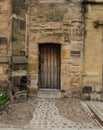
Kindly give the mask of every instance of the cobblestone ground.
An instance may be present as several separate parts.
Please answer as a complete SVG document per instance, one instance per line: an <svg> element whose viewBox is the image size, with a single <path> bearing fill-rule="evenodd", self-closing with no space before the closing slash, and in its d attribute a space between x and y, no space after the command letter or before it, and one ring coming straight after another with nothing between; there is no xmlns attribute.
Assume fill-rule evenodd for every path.
<svg viewBox="0 0 103 130"><path fill-rule="evenodd" d="M80 102L80 100L76 99L36 99L32 100L30 98L27 102L14 104L9 105L6 109L0 112L0 127L6 127L25 128L97 128L96 124L93 119L90 118L83 108Z"/></svg>
<svg viewBox="0 0 103 130"><path fill-rule="evenodd" d="M95 128L97 127L93 119L90 119L86 112L84 110L82 106L81 105L79 100L71 99L73 100L67 99L49 99L41 99L39 102L37 107L33 114L33 118L30 122L26 127L27 128Z"/></svg>

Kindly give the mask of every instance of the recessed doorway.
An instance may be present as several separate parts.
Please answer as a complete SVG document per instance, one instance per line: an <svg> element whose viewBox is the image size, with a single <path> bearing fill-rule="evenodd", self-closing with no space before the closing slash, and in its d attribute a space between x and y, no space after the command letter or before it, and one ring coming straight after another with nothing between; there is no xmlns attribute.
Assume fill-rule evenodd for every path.
<svg viewBox="0 0 103 130"><path fill-rule="evenodd" d="M40 44L39 47L39 89L60 89L60 45L58 44Z"/></svg>

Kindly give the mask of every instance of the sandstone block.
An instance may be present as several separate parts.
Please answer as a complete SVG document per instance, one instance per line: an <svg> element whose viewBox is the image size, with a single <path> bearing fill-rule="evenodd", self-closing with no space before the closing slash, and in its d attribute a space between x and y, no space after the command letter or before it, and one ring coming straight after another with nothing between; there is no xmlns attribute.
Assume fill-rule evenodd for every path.
<svg viewBox="0 0 103 130"><path fill-rule="evenodd" d="M60 82L65 82L63 81L68 80L68 76L69 77L66 71L65 73L63 72L61 72L61 78L64 79Z"/></svg>
<svg viewBox="0 0 103 130"><path fill-rule="evenodd" d="M28 65L30 71L31 70L35 70L33 71L38 70L38 63L33 63Z"/></svg>
<svg viewBox="0 0 103 130"><path fill-rule="evenodd" d="M38 87L36 86L28 86L27 90L28 90L29 95L32 96L36 95L38 91Z"/></svg>
<svg viewBox="0 0 103 130"><path fill-rule="evenodd" d="M70 35L69 37L71 41L75 40L73 41L79 41L83 40L83 36L75 35Z"/></svg>
<svg viewBox="0 0 103 130"><path fill-rule="evenodd" d="M69 71L69 64L61 64L61 72L63 72L68 73Z"/></svg>
<svg viewBox="0 0 103 130"><path fill-rule="evenodd" d="M79 72L80 74L80 69L81 71L80 66L71 66L70 68L70 72L73 73L78 73Z"/></svg>
<svg viewBox="0 0 103 130"><path fill-rule="evenodd" d="M3 74L3 67L0 67L0 74Z"/></svg>
<svg viewBox="0 0 103 130"><path fill-rule="evenodd" d="M31 56L33 55L29 56L28 61L28 63L30 63L38 62L38 56L37 55ZM33 61L34 61L35 62L33 62Z"/></svg>
<svg viewBox="0 0 103 130"><path fill-rule="evenodd" d="M67 91L70 90L70 81L68 80L61 83L61 91L62 89Z"/></svg>
<svg viewBox="0 0 103 130"><path fill-rule="evenodd" d="M70 58L70 51L67 49L63 50L62 48L61 53L61 58L68 58L66 59Z"/></svg>
<svg viewBox="0 0 103 130"><path fill-rule="evenodd" d="M81 81L80 77L76 76L78 77L75 76L71 78L71 85L74 86L79 86L81 82L79 81Z"/></svg>

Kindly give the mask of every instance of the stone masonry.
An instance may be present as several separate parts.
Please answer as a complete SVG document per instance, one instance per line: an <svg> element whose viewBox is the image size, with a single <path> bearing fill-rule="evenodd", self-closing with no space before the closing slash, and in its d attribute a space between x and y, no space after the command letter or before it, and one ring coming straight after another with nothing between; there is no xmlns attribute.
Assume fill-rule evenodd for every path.
<svg viewBox="0 0 103 130"><path fill-rule="evenodd" d="M67 96L72 97L80 97L82 85L81 84L81 75L83 58L83 54L82 50L83 44L83 31L84 27L83 22L83 14L82 10L81 1L79 0L75 1L57 0L59 1L51 0L53 1L45 0L32 0L29 2L27 14L29 21L27 19L27 27L29 40L28 43L29 52L28 53L28 75L30 79L30 83L28 87L30 93L35 94L36 91L37 93L38 87L38 56L39 52L38 48L40 43L41 44L49 43L56 44L54 43L60 44L61 48L61 58L60 56L61 62L61 84L60 82L61 89Z"/></svg>
<svg viewBox="0 0 103 130"><path fill-rule="evenodd" d="M10 49L11 51L10 43L11 45L11 8L12 10L11 5L11 0L2 0L4 1L0 1L0 93L1 91L4 92L5 88L6 86L7 88L9 73L9 66L11 53Z"/></svg>
<svg viewBox="0 0 103 130"><path fill-rule="evenodd" d="M60 92L66 97L81 98L91 100L95 99L100 100L103 96L103 35L103 0L21 0L0 0L0 30L1 28L0 35L0 85L1 87L6 84L6 86L11 82L13 88L14 85L12 81L12 69L11 65L13 64L11 60L12 56L18 56L20 61L20 56L24 56L23 58L27 60L28 65L25 71L19 71L15 74L22 76L23 74L27 76L27 88L29 95L34 96L38 94L39 84L39 56L40 54L39 49L39 45L43 45L48 43L54 45L60 45ZM22 63L19 63L19 68Z"/></svg>
<svg viewBox="0 0 103 130"><path fill-rule="evenodd" d="M26 22L26 14L25 16L26 12L26 3L25 1L17 0L12 0L12 13L13 11L12 18L13 16L12 21L12 28L13 26L12 33L12 55L19 55L17 56L21 55L22 52L25 52L25 38Z"/></svg>
<svg viewBox="0 0 103 130"><path fill-rule="evenodd" d="M91 0L88 0L85 4L85 38L84 59L83 76L83 86L91 86L92 88L92 94L91 92L90 96L93 101L95 99L100 100L103 95L103 1L101 0L95 0L93 4Z"/></svg>

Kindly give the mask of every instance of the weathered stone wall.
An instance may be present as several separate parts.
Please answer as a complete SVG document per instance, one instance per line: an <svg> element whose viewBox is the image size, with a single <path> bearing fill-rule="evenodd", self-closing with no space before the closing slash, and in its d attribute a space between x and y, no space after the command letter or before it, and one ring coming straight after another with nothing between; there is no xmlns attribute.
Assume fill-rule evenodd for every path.
<svg viewBox="0 0 103 130"><path fill-rule="evenodd" d="M88 86L90 86L92 89L92 91L90 95L91 99L96 99L100 100L101 97L102 99L103 87L103 4L96 4L88 3L84 6L86 7L85 12L85 38L84 55L84 60L83 77L83 87ZM99 0L98 1L99 3ZM100 1L101 3L101 0Z"/></svg>
<svg viewBox="0 0 103 130"><path fill-rule="evenodd" d="M12 0L12 28L13 26L12 31L12 55L21 55L22 52L26 53L25 52L25 38L26 22L26 0Z"/></svg>
<svg viewBox="0 0 103 130"><path fill-rule="evenodd" d="M6 85L7 87L8 82L8 78L9 74L8 68L9 64L8 64L10 60L10 51L11 35L11 19L10 21L11 17L11 1L9 0L4 0L0 1L0 90L4 88Z"/></svg>
<svg viewBox="0 0 103 130"><path fill-rule="evenodd" d="M79 0L73 0L69 1L65 0L57 0L59 1L53 0L30 0L27 13L27 22L28 42L28 65L29 63L28 72L29 85L28 88L30 92L30 93L34 95L37 92L38 88L38 55L39 53L38 48L38 44L41 43L41 44L49 42L54 44L57 43L61 45L61 91L66 93L64 93L64 94L69 97L80 97L82 88L82 83L81 79L83 52L82 53L83 43L83 14L82 10L81 1Z"/></svg>
<svg viewBox="0 0 103 130"><path fill-rule="evenodd" d="M26 60L26 11L27 3L26 5L27 0L12 0L12 45L11 49L12 48L11 68L11 72L12 82L11 80L12 85L10 86L12 86L12 90L15 92L20 91L20 89L23 89L23 87L21 84L21 79L24 77L22 76L26 76L27 72L27 67L22 66L25 64ZM21 85L22 87L20 87Z"/></svg>
<svg viewBox="0 0 103 130"><path fill-rule="evenodd" d="M23 55L28 56L28 90L31 95L37 94L38 90L38 78L39 76L38 71L39 59L38 61L39 51L39 44L51 43L54 44L60 44L61 48L61 58L60 56L61 64L60 89L64 96L69 97L80 97L82 93L84 99L96 99L100 100L103 96L103 0L85 0L84 6L82 6L82 0L22 0L2 0L0 3L0 87L1 90L3 86L7 86L8 82L8 76L10 79L10 68L9 68L11 61L11 55ZM26 6L28 1L28 7ZM83 15L85 10L85 16ZM85 26L84 23L84 18L85 20Z"/></svg>

